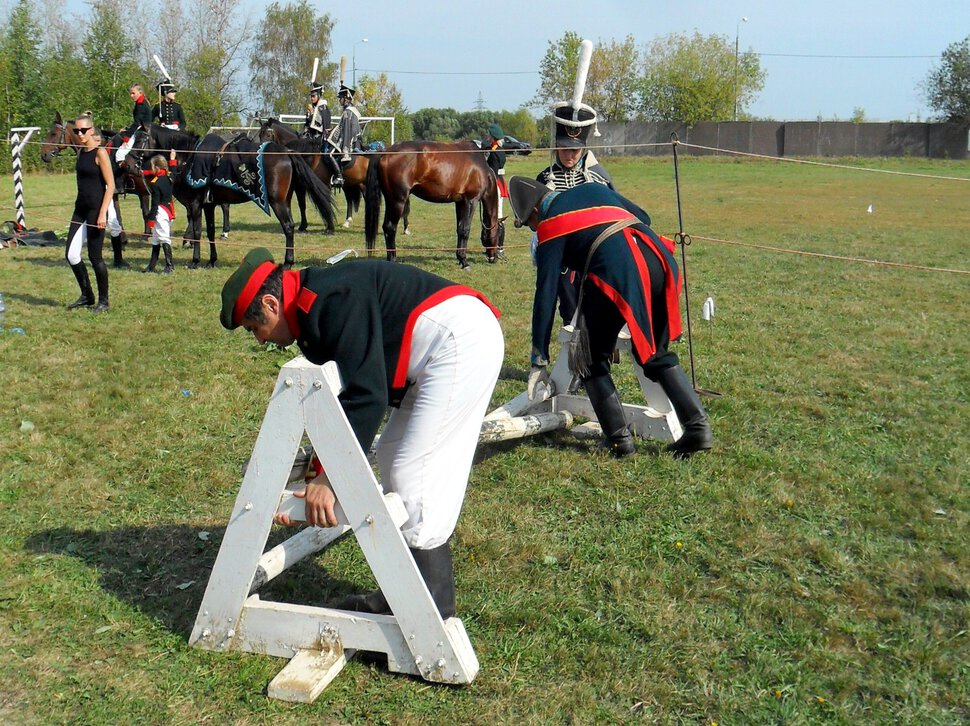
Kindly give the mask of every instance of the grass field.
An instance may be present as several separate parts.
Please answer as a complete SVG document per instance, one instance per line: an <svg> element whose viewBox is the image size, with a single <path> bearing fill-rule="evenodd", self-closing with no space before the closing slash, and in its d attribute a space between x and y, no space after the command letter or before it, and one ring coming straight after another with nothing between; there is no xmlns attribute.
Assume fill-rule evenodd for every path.
<svg viewBox="0 0 970 726"><path fill-rule="evenodd" d="M166 277L111 270L111 311L101 316L63 310L78 294L60 248L0 250L0 288L8 307L0 348L3 392L0 423L0 721L6 723L423 723L954 724L970 721L970 573L968 487L970 476L970 275L904 266L970 270L970 181L968 162L877 160L844 162L893 172L706 158L681 160L684 225L694 240L687 253L698 386L724 394L707 402L717 440L712 453L677 463L648 441L631 460L613 461L564 433L480 448L455 542L459 611L482 664L479 677L468 687L442 687L353 661L312 706L288 705L266 699L265 686L285 663L277 658L191 650L186 641L279 367L292 353L261 351L250 336L226 333L218 323L219 289L247 248L261 243L282 254L280 227L253 205L233 208L233 231L216 271L186 271L187 253L176 249L177 273ZM507 362L493 399L498 405L525 388L533 276L526 232L509 227L507 261L490 267L474 241L471 271L459 272L451 252L454 222L451 208L416 202L410 238L398 237L404 260L482 289L502 310ZM346 542L281 577L263 597L316 604L373 581L354 543ZM672 164L669 160L607 159L619 188L650 212L661 234L678 231ZM71 213L73 176L30 175L25 184L29 225L64 231ZM319 263L338 250L363 247L361 221L327 239L316 219L296 243L298 264ZM896 267L779 252L766 247L899 263ZM508 172L535 175L543 158L513 158ZM628 401L637 399L628 360L616 376ZM138 268L146 265L149 248L136 240L127 255ZM712 294L718 308L713 324L700 320L701 303ZM14 218L7 176L0 219ZM128 220L138 219L133 199L124 201ZM676 347L687 367L687 344Z"/></svg>

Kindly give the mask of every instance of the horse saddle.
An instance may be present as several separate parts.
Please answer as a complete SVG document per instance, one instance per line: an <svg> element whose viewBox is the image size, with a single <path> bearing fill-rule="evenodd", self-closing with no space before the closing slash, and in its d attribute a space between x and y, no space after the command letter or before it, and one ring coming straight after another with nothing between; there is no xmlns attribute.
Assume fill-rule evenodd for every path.
<svg viewBox="0 0 970 726"><path fill-rule="evenodd" d="M267 215L270 211L266 187L263 158L264 149L269 142L258 145L243 135L227 142L217 135L209 134L199 142L191 165L186 176L186 181L191 187L199 189L210 186L224 187L241 193L257 204Z"/></svg>

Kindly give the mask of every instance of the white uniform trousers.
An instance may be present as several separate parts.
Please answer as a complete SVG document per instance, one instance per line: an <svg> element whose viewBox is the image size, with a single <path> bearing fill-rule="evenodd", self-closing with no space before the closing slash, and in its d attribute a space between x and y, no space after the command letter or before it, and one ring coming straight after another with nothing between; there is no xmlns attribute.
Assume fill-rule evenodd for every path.
<svg viewBox="0 0 970 726"><path fill-rule="evenodd" d="M504 340L500 326L492 311L477 298L463 295L451 298L428 310L419 317L413 332L407 380L413 382L399 408L393 409L377 446L377 461L385 491L398 492L410 517L401 529L409 548L432 549L445 543L453 533L462 505L482 423L504 358Z"/></svg>
<svg viewBox="0 0 970 726"><path fill-rule="evenodd" d="M171 219L168 208L160 205L157 209L156 214L155 224L152 231L152 238L151 243L154 247L160 244L171 244Z"/></svg>

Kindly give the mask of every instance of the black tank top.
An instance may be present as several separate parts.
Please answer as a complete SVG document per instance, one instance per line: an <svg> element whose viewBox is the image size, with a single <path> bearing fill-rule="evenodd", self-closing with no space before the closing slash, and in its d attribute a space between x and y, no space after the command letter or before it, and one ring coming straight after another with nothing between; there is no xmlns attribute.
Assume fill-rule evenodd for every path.
<svg viewBox="0 0 970 726"><path fill-rule="evenodd" d="M96 161L98 148L91 150L79 150L76 163L77 193L76 204L89 208L99 208L103 199L106 186L100 169Z"/></svg>

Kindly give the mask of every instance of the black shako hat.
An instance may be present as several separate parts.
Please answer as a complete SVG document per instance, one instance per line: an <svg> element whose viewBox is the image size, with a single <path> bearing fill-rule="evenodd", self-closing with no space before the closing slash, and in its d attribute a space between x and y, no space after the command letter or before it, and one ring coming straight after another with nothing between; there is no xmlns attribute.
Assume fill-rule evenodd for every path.
<svg viewBox="0 0 970 726"><path fill-rule="evenodd" d="M221 293L222 303L220 317L221 324L228 330L233 330L241 324L243 315L255 297L265 280L276 267L271 254L266 248L259 247L248 252L237 269L233 272L224 285Z"/></svg>
<svg viewBox="0 0 970 726"><path fill-rule="evenodd" d="M590 131L595 128L597 117L596 111L589 106L581 103L577 108L569 103L557 103L553 108L555 127L555 147L560 148L584 148L587 144ZM600 135L596 131L593 135Z"/></svg>
<svg viewBox="0 0 970 726"><path fill-rule="evenodd" d="M516 226L523 226L527 224L529 218L544 196L550 193L549 188L536 180L521 176L513 176L508 183L510 202L514 213Z"/></svg>

